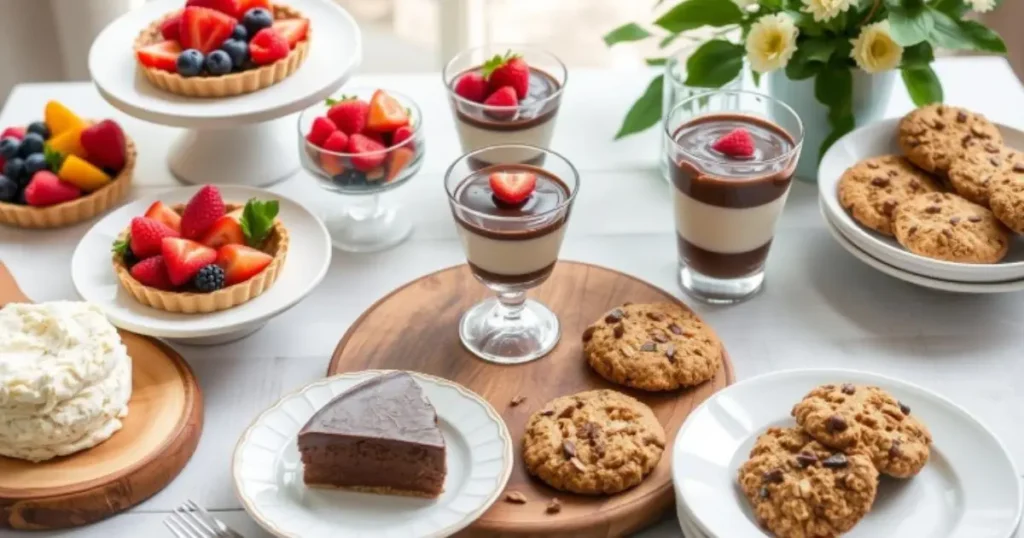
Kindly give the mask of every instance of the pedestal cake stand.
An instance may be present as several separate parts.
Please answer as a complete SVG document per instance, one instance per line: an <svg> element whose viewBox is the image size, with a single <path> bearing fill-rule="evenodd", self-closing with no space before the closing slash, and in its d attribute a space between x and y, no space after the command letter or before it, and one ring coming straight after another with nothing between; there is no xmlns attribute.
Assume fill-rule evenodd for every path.
<svg viewBox="0 0 1024 538"><path fill-rule="evenodd" d="M138 68L132 46L139 33L155 20L183 6L183 0L154 0L122 16L106 27L95 40L89 53L89 67L92 78L101 96L119 110L145 121L185 129L174 142L168 156L168 165L172 174L182 181L194 184L213 183L263 186L285 179L299 169L294 114L326 98L343 85L358 67L362 59L360 30L350 14L331 0L288 0L288 4L310 19L310 49L304 64L290 77L266 89L234 97L205 99L174 95L152 86Z"/></svg>

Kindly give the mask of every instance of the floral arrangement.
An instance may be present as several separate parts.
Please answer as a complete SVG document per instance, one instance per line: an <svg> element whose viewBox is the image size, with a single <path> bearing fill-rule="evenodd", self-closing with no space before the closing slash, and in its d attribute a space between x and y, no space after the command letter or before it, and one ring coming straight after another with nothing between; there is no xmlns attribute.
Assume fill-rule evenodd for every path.
<svg viewBox="0 0 1024 538"><path fill-rule="evenodd" d="M762 75L779 69L791 80L813 79L815 97L828 109L831 131L819 151L823 153L834 141L854 128L852 69L859 69L872 74L897 68L915 105L943 101L942 87L931 67L935 48L1006 53L1005 45L997 34L980 23L964 18L969 11L986 12L996 8L998 0L686 0L670 8L654 21L650 30L634 22L620 26L603 37L607 45L658 37L660 49L667 49L686 32L703 27L719 27L712 38L700 45L686 61L686 86L718 88L740 77L746 63L756 84ZM615 139L642 131L658 123L661 117L663 75L658 75L628 113ZM667 58L648 58L648 65L663 65Z"/></svg>

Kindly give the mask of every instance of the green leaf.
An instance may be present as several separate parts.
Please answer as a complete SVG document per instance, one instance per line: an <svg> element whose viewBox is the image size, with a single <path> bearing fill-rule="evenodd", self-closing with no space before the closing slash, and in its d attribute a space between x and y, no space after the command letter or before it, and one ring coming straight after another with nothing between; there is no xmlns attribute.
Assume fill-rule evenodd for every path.
<svg viewBox="0 0 1024 538"><path fill-rule="evenodd" d="M651 66L662 66L666 64L668 60L667 58L646 58L645 61L646 65Z"/></svg>
<svg viewBox="0 0 1024 538"><path fill-rule="evenodd" d="M259 248L266 239L274 225L274 220L279 212L279 202L275 200L263 201L253 198L248 201L244 207L240 223L243 233L249 246Z"/></svg>
<svg viewBox="0 0 1024 538"><path fill-rule="evenodd" d="M130 235L126 234L124 238L120 238L115 241L112 246L112 252L113 252L120 256L124 256L128 250L130 246Z"/></svg>
<svg viewBox="0 0 1024 538"><path fill-rule="evenodd" d="M55 173L59 171L65 159L65 156L48 145L44 146L44 159L47 165L48 169Z"/></svg>
<svg viewBox="0 0 1024 538"><path fill-rule="evenodd" d="M718 88L731 81L739 75L742 69L745 50L743 46L719 39L714 39L705 43L694 52L687 61L687 79L684 85L696 87Z"/></svg>
<svg viewBox="0 0 1024 538"><path fill-rule="evenodd" d="M809 55L813 50L815 46L809 47L799 45L785 68L786 77L792 80L803 80L808 79L816 75L823 68L825 61L814 61ZM834 49L835 45L833 40L832 46ZM824 58L827 62L828 57Z"/></svg>
<svg viewBox="0 0 1024 538"><path fill-rule="evenodd" d="M943 101L943 90L940 81L932 69L929 65L916 65L901 67L901 76L912 100L916 106L922 106L931 103Z"/></svg>
<svg viewBox="0 0 1024 538"><path fill-rule="evenodd" d="M762 9L772 11L777 11L782 9L783 5L782 0L760 0L759 3Z"/></svg>
<svg viewBox="0 0 1024 538"><path fill-rule="evenodd" d="M1006 54L1007 48L1001 37L996 32L985 26L973 20L959 20L958 24L963 32L972 41L974 50Z"/></svg>
<svg viewBox="0 0 1024 538"><path fill-rule="evenodd" d="M809 61L815 61L825 63L829 60L836 48L836 39L832 38L813 38L802 41L798 45L798 50L802 51Z"/></svg>
<svg viewBox="0 0 1024 538"><path fill-rule="evenodd" d="M851 69L844 63L833 62L820 71L815 78L815 98L829 109L828 119L831 130L823 141L818 154L819 160L831 145L842 136L854 129L855 121L852 110L852 102L853 86Z"/></svg>
<svg viewBox="0 0 1024 538"><path fill-rule="evenodd" d="M927 65L934 61L934 53L931 44L927 42L922 42L904 49L901 65L908 66Z"/></svg>
<svg viewBox="0 0 1024 538"><path fill-rule="evenodd" d="M498 68L502 66L510 60L519 57L519 55L514 53L509 49L504 56L496 54L491 58L485 61L481 68L481 76L486 79Z"/></svg>
<svg viewBox="0 0 1024 538"><path fill-rule="evenodd" d="M896 42L904 47L914 45L928 39L934 25L934 21L929 12L923 7L910 7L896 6L890 8L889 19L891 35Z"/></svg>
<svg viewBox="0 0 1024 538"><path fill-rule="evenodd" d="M663 49L668 47L670 45L677 39L682 36L682 33L674 33L665 37L660 41L658 45L659 49Z"/></svg>
<svg viewBox="0 0 1024 538"><path fill-rule="evenodd" d="M353 95L344 95L344 94L337 98L333 98L329 97L325 99L325 104L328 106L332 106L341 102L346 101L357 99L357 96Z"/></svg>
<svg viewBox="0 0 1024 538"><path fill-rule="evenodd" d="M651 36L652 34L636 23L631 22L623 25L611 31L604 35L603 40L608 47L621 42L629 42L642 40Z"/></svg>
<svg viewBox="0 0 1024 538"><path fill-rule="evenodd" d="M957 21L944 13L933 9L926 12L932 21L932 27L928 34L929 41L938 47L955 50L970 50L974 48L973 41L961 28Z"/></svg>
<svg viewBox="0 0 1024 538"><path fill-rule="evenodd" d="M797 9L790 9L783 12L791 18L799 29L802 36L817 37L824 35L824 27L821 23L815 22L811 15Z"/></svg>
<svg viewBox="0 0 1024 538"><path fill-rule="evenodd" d="M962 0L937 0L931 5L936 9L954 18L959 19L963 17L968 12L968 5Z"/></svg>
<svg viewBox="0 0 1024 538"><path fill-rule="evenodd" d="M615 136L616 140L645 130L655 125L660 121L662 109L664 74L657 76L650 82L643 95L636 101L628 112L618 132Z"/></svg>
<svg viewBox="0 0 1024 538"><path fill-rule="evenodd" d="M751 69L750 72L755 88L760 87L761 73L758 72Z"/></svg>
<svg viewBox="0 0 1024 538"><path fill-rule="evenodd" d="M740 23L743 19L743 14L739 7L731 0L685 0L668 11L656 20L655 24L670 32L677 33L706 26L720 27Z"/></svg>

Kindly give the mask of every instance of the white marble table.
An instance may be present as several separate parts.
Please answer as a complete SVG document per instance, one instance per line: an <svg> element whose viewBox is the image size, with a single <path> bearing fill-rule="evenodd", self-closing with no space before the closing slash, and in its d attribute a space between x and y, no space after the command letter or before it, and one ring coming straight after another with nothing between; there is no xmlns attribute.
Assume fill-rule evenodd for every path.
<svg viewBox="0 0 1024 538"><path fill-rule="evenodd" d="M748 303L724 309L693 305L719 332L734 361L739 379L778 369L815 366L865 369L906 379L951 397L989 425L1006 442L1019 467L1024 468L1024 389L1024 295L964 296L927 291L890 278L860 263L833 243L817 212L815 187L797 184L789 200L767 267L768 283L764 292ZM412 239L394 250L369 256L336 252L327 278L311 296L246 340L218 347L177 347L198 374L206 399L204 433L196 453L181 475L161 493L129 512L87 528L33 536L105 537L168 536L160 523L169 511L189 498L212 510L248 537L266 536L242 510L233 492L228 466L237 437L255 416L284 393L323 376L330 355L341 335L364 309L392 289L423 274L464 261L443 192L442 173L460 152L442 87L438 75L363 76L358 84L394 88L418 99L425 116L429 153L420 175L393 195L404 202L418 226ZM572 71L552 146L581 168L581 192L562 254L563 258L597 263L630 273L677 293L675 241L667 185L657 173L658 135L653 131L615 143L611 141L624 111L650 80L644 72ZM166 169L164 157L175 130L137 121L113 111L88 84L34 84L17 86L0 114L0 126L37 120L47 99L58 99L88 117L115 116L139 145L136 197L178 185ZM68 269L71 252L90 224L54 231L27 231L0 227L0 258L13 272L27 294L37 300L76 299ZM1003 59L958 58L939 61L936 68L945 85L947 102L966 106L1018 128L1024 128L1024 90ZM272 188L314 206L339 202L302 173ZM640 535L645 538L680 537L678 525L670 517ZM891 117L907 112L912 104L899 86L887 110Z"/></svg>

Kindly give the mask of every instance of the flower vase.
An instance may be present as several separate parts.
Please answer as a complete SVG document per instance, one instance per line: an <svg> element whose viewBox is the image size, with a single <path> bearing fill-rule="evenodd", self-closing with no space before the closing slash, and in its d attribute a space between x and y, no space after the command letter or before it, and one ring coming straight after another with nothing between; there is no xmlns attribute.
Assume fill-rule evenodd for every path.
<svg viewBox="0 0 1024 538"><path fill-rule="evenodd" d="M803 123L804 131L804 145L797 165L796 174L797 179L809 183L816 183L821 144L832 130L828 121L828 109L814 98L814 79L794 80L788 79L780 69L766 75L765 82L768 94L790 106L797 114ZM890 70L875 74L869 74L859 69L853 69L853 84L852 103L856 126L862 126L882 118L888 106L896 77L896 71Z"/></svg>

